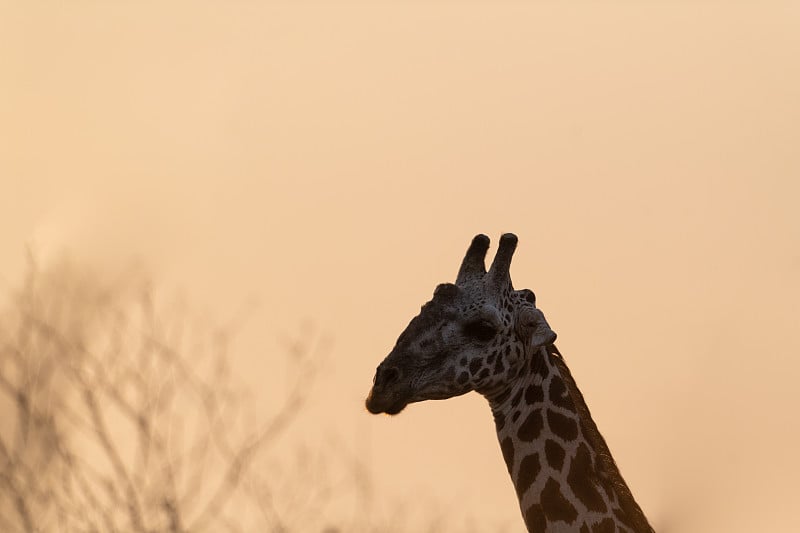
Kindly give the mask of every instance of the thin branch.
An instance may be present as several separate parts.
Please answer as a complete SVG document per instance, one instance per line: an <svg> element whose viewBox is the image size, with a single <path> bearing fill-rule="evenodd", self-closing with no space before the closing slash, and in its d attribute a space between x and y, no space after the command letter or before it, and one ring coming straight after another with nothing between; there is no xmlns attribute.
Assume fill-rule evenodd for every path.
<svg viewBox="0 0 800 533"><path fill-rule="evenodd" d="M143 532L146 531L142 522L141 506L137 492L117 451L109 435L107 428L97 404L94 393L88 386L84 390L84 401L90 411L96 432L97 437L111 462L116 473L124 484L127 493L129 513L132 525L135 530Z"/></svg>
<svg viewBox="0 0 800 533"><path fill-rule="evenodd" d="M266 531L288 532L294 516L332 497L330 484L298 492L292 506L273 496L289 494L270 487L254 468L260 456L293 426L308 400L314 343L294 342L287 350L287 360L302 371L293 374L284 402L264 424L253 423L247 406L252 400L235 386L228 350L231 334L239 320L223 329L190 336L182 320L166 323L149 290L144 291L138 316L122 303L116 308L113 292L94 285L95 280L61 274L49 279L32 264L23 288L0 323L0 397L12 408L10 425L0 427L0 531L240 531L250 530L251 511ZM248 506L245 515L226 511L236 498Z"/></svg>

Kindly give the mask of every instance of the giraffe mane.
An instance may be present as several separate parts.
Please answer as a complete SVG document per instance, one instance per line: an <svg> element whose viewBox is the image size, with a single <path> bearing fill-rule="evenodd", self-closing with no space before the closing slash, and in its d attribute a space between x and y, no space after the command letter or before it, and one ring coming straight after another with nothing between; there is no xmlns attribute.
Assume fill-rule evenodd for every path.
<svg viewBox="0 0 800 533"><path fill-rule="evenodd" d="M562 356L554 344L550 344L547 350L552 360L555 364L571 398L581 421L581 428L584 436L594 449L602 474L612 485L615 491L619 496L619 505L625 516L621 518L636 531L653 531L640 507L636 502L615 461L602 434L600 433L581 392L578 388Z"/></svg>

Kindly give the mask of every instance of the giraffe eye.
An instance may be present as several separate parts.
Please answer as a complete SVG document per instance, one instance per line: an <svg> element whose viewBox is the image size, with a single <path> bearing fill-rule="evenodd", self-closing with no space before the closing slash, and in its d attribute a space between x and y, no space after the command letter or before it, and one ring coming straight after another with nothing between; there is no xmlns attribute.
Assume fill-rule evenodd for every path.
<svg viewBox="0 0 800 533"><path fill-rule="evenodd" d="M480 341L485 342L490 340L495 336L496 332L495 327L486 322L480 321L467 324L464 329L466 335Z"/></svg>

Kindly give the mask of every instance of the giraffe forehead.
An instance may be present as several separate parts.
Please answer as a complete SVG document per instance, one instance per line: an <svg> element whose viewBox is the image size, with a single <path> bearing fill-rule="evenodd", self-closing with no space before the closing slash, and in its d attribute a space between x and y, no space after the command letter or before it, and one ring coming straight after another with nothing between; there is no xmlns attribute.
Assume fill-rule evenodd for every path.
<svg viewBox="0 0 800 533"><path fill-rule="evenodd" d="M482 292L463 290L459 288L454 291L441 291L443 286L439 286L432 299L423 306L418 317L420 323L432 325L438 322L450 320L469 319L481 314L490 315L498 315L495 303Z"/></svg>
<svg viewBox="0 0 800 533"><path fill-rule="evenodd" d="M487 322L500 329L504 329L507 314L504 310L500 310L484 300L477 301L463 298L445 301L441 301L437 296L434 299L425 304L418 315L413 318L397 340L397 346L404 346L434 337L443 340L450 337L454 331L460 331L461 325L477 322Z"/></svg>
<svg viewBox="0 0 800 533"><path fill-rule="evenodd" d="M536 299L534 293L530 289L515 290L511 290L499 293L485 292L483 285L464 285L459 302L467 312L479 312L483 310L488 310L490 314L502 314L509 318L515 314L520 307L526 307L535 306Z"/></svg>
<svg viewBox="0 0 800 533"><path fill-rule="evenodd" d="M408 342L412 342L416 339L430 334L436 332L443 323L454 320L458 318L458 314L455 309L451 307L432 300L423 306L419 314L413 318L398 339L398 344L402 344Z"/></svg>

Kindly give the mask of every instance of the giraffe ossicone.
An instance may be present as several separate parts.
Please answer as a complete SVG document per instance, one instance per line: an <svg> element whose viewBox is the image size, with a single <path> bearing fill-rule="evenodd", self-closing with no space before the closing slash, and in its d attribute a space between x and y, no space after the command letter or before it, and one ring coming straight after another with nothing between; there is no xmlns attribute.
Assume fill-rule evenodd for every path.
<svg viewBox="0 0 800 533"><path fill-rule="evenodd" d="M649 532L653 531L624 481L564 361L554 344L556 336L536 305L535 293L527 289L514 290L509 270L518 237L509 233L503 235L489 271L484 264L490 241L485 234L474 237L458 271L456 282L438 285L433 296L400 335L394 348L378 367L365 407L372 413L398 414L410 403L436 399L444 399L475 391L487 398L493 413L500 447L519 500L523 518L529 532Z"/></svg>

